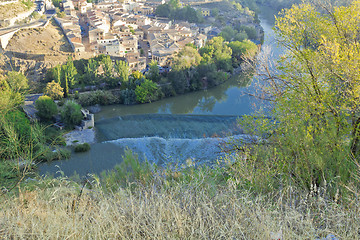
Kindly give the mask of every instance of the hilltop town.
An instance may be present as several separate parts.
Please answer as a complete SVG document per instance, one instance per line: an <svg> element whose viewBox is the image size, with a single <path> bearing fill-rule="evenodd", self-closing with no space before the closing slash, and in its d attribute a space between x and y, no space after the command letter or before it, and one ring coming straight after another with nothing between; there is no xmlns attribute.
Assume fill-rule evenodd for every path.
<svg viewBox="0 0 360 240"><path fill-rule="evenodd" d="M38 0L33 3L28 3L29 7L22 13L13 18L8 16L0 21L0 32L1 52L14 61L11 67L26 73L30 80L42 80L47 69L67 60L70 55L74 59L87 59L101 54L110 55L113 61L120 60L126 61L132 71L145 72L151 60L157 61L162 71L168 70L175 55L188 44L192 44L199 48L203 47L207 40L220 34L223 26L233 26L237 24L248 27L257 32L251 40L260 44L261 36L261 28L254 13L248 9L244 9L241 13L231 14L225 7L237 9L236 3L213 1L206 2L194 1L182 1L178 3L181 7L190 6L204 19L200 22L177 20L156 16L155 13L158 6L166 2L162 0L127 0L122 2L115 0L99 0L95 2L83 0L65 0L61 2L50 2L46 0ZM24 4L24 2L10 0L1 3L0 7L9 7L16 4ZM4 66L9 65L3 60Z"/></svg>

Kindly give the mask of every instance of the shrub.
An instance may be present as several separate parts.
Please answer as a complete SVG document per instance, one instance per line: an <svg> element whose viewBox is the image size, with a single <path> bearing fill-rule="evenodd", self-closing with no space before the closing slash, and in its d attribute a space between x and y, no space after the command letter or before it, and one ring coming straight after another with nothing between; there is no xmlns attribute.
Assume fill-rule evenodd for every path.
<svg viewBox="0 0 360 240"><path fill-rule="evenodd" d="M82 143L84 144L80 144L76 145L74 151L77 152L86 152L90 150L90 144L86 143Z"/></svg>
<svg viewBox="0 0 360 240"><path fill-rule="evenodd" d="M71 100L69 100L64 104L63 109L61 113L62 120L67 126L71 128L75 126L76 125L80 124L83 117L81 111L81 106L75 102Z"/></svg>
<svg viewBox="0 0 360 240"><path fill-rule="evenodd" d="M136 103L136 98L135 91L131 89L124 89L126 90L121 90L120 95L120 103L122 103L126 105L128 105Z"/></svg>
<svg viewBox="0 0 360 240"><path fill-rule="evenodd" d="M161 89L161 90L163 93L165 97L169 97L177 95L176 94L176 92L171 84L172 83L167 83L166 81L162 81L161 85L160 83Z"/></svg>
<svg viewBox="0 0 360 240"><path fill-rule="evenodd" d="M145 79L145 80L141 85L136 87L135 91L136 99L138 102L143 103L150 102L157 99L157 92L158 88L157 84L151 81L152 80Z"/></svg>
<svg viewBox="0 0 360 240"><path fill-rule="evenodd" d="M38 13L40 12L34 11L31 15L32 18L36 20L40 18L42 16Z"/></svg>
<svg viewBox="0 0 360 240"><path fill-rule="evenodd" d="M118 100L117 97L112 94L111 92L107 91L94 91L96 92L85 93L80 95L78 99L78 102L83 106L89 106L98 104L103 105L110 105L115 103L119 101Z"/></svg>
<svg viewBox="0 0 360 240"><path fill-rule="evenodd" d="M29 119L26 117L25 113L20 111L21 110L16 110L14 111L10 111L5 114L5 120L13 126L16 133L22 140L27 140L31 135L31 127Z"/></svg>
<svg viewBox="0 0 360 240"><path fill-rule="evenodd" d="M60 107L64 105L66 101L66 99L62 99L58 101L57 105Z"/></svg>
<svg viewBox="0 0 360 240"><path fill-rule="evenodd" d="M46 95L50 97L55 100L58 100L63 98L64 94L63 89L60 85L60 84L54 81L47 83L44 93Z"/></svg>
<svg viewBox="0 0 360 240"><path fill-rule="evenodd" d="M66 16L65 12L58 12L57 15L57 17L62 18L64 18Z"/></svg>
<svg viewBox="0 0 360 240"><path fill-rule="evenodd" d="M35 107L38 111L36 114L40 119L45 121L50 120L51 120L53 116L57 114L58 111L56 103L48 96L41 96L35 103Z"/></svg>
<svg viewBox="0 0 360 240"><path fill-rule="evenodd" d="M61 148L57 149L54 150L56 151L50 151L50 150L44 153L43 157L45 161L48 161L61 160L70 158L71 154L71 151L67 149Z"/></svg>

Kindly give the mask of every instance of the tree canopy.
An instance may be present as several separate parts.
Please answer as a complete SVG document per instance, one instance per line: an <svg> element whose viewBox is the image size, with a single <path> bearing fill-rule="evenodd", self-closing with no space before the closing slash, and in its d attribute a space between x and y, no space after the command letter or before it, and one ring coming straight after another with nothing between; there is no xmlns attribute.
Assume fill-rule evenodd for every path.
<svg viewBox="0 0 360 240"><path fill-rule="evenodd" d="M265 127L254 126L254 118L250 124L250 132L265 128L270 136L269 141L275 146L268 149L258 159L263 167L273 165L274 172L281 172L297 183L309 187L313 184L319 185L325 182L331 182L338 187L350 180L351 173L354 168L353 160L359 162L360 140L360 53L359 42L360 20L359 16L360 8L360 1L358 0L346 7L332 7L325 5L316 5L308 4L294 5L291 9L283 10L276 19L275 30L278 41L287 51L280 59L277 66L278 73L267 75L264 90L268 97L274 104L274 114L276 121L271 121L265 118L260 125Z"/></svg>
<svg viewBox="0 0 360 240"><path fill-rule="evenodd" d="M193 66L198 66L201 60L201 57L197 49L194 48L189 46L185 46L177 55L174 60L172 65L173 65L174 70L179 70L183 69L190 68Z"/></svg>
<svg viewBox="0 0 360 240"><path fill-rule="evenodd" d="M176 20L183 20L194 23L199 23L204 21L203 17L201 13L202 12L197 11L193 8L189 6L186 6L181 8L179 4L179 1L171 1L168 3L159 5L156 9L154 14L160 17L164 17Z"/></svg>
<svg viewBox="0 0 360 240"><path fill-rule="evenodd" d="M47 83L46 87L44 91L44 93L47 97L48 96L54 100L58 100L62 98L64 94L63 89L60 85L60 84L54 81Z"/></svg>

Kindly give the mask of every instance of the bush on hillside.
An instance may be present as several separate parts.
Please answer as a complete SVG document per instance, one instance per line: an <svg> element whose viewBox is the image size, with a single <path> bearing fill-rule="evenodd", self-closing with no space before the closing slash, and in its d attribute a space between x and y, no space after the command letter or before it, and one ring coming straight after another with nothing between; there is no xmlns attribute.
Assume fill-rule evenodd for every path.
<svg viewBox="0 0 360 240"><path fill-rule="evenodd" d="M54 115L56 115L58 112L57 106L55 102L48 96L41 96L35 103L35 108L39 111L35 114L43 121L48 121L52 119Z"/></svg>

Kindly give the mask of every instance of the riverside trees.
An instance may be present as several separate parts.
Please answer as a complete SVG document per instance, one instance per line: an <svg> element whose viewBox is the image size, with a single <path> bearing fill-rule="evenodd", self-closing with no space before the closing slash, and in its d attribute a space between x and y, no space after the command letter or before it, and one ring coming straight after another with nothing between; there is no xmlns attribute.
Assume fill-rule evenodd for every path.
<svg viewBox="0 0 360 240"><path fill-rule="evenodd" d="M131 104L136 102L141 103L158 100L164 96L171 96L184 93L213 87L227 80L234 67L238 67L241 62L244 58L253 58L257 51L258 47L253 43L248 40L226 43L222 37L216 37L207 42L203 48L198 49L193 45L185 46L173 60L172 71L168 72L161 72L156 61L151 62L148 72L144 75L140 72L136 71L130 73L130 69L128 65L125 61L118 61L114 64L109 56L100 55L94 58L87 60L84 59L75 61L70 60L63 66L56 66L48 72L45 80L49 82L53 81L62 83L65 93L67 89L81 88L90 87L111 89L114 91L106 93L101 91L91 94L81 94L77 100L81 105L115 103ZM152 94L144 94L144 88ZM155 83L156 89L152 83Z"/></svg>
<svg viewBox="0 0 360 240"><path fill-rule="evenodd" d="M280 181L289 181L310 188L311 185L332 184L333 191L352 181L351 175L355 168L353 161L359 162L360 140L360 50L359 46L360 18L360 1L353 1L351 5L344 7L335 7L307 4L295 5L290 9L282 11L276 20L275 29L279 43L288 50L278 63L278 74L268 76L264 90L274 103L274 115L278 121L272 122L266 119L248 122L248 126L253 129L264 130L272 136L268 140L273 144L264 148L259 146L253 153L254 158L260 161L256 164L263 170L267 169L269 183L274 179L282 176ZM255 126L254 122L262 123ZM264 175L261 179L264 183Z"/></svg>

